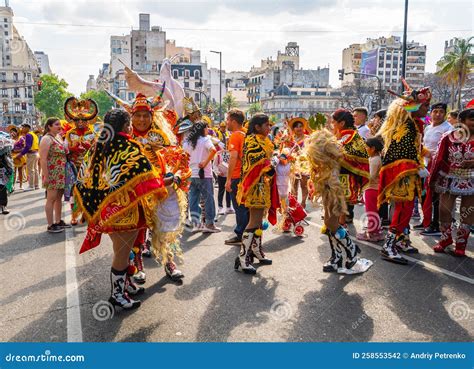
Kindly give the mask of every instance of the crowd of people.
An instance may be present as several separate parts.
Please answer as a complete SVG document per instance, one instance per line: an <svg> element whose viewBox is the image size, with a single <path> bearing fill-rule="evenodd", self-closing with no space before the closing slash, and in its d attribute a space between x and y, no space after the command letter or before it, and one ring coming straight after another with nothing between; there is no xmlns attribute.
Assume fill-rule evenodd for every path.
<svg viewBox="0 0 474 369"><path fill-rule="evenodd" d="M415 90L406 85L406 91L393 100L387 110L376 111L370 122L367 108L339 109L333 112L323 128L312 128L307 120L301 117L288 119L275 127L266 114L256 114L247 121L244 113L236 108L229 111L214 131L210 121L192 99L184 98L182 114L178 114L164 101L163 92L151 97L138 93L133 102L126 102L112 95L120 108L106 112L103 122L98 121L98 109L94 100L81 100L71 97L65 103L65 121L52 117L46 120L41 139L26 125L10 128L10 138L1 137L0 146L0 211L7 215L7 196L18 179L20 190L26 178L29 190L39 189L39 172L46 192L45 210L48 232L57 233L83 222L87 222L87 232L80 253L98 246L104 233L111 237L114 254L110 273L111 285L110 303L125 309L137 308L141 302L135 297L145 291L142 285L146 280L143 257L153 255L170 278L177 281L185 276L175 265L184 257L179 241L187 223L191 232L216 233L222 230L216 225L219 215L235 214L235 231L225 240L226 244L239 246L240 250L234 261L234 268L248 274L256 274L255 260L264 265L273 264L263 248L263 231L270 223L282 232L288 231L287 222L297 203L303 219L311 203L322 208L323 233L328 237L330 257L322 267L325 272L353 274L366 272L374 262L359 257L360 249L356 241L383 242L381 258L395 263L408 264L403 255L417 253L410 239L411 229L427 236L441 236L433 252L464 256L471 227L474 223L474 142L474 102L460 112L449 110L443 102L432 103L430 88ZM357 204L364 204L365 227L352 238L349 233ZM62 219L63 199L71 203L72 217L70 223ZM420 208L423 215L422 223L410 227L410 220L419 218ZM456 220L456 200L461 197L460 219Z"/></svg>

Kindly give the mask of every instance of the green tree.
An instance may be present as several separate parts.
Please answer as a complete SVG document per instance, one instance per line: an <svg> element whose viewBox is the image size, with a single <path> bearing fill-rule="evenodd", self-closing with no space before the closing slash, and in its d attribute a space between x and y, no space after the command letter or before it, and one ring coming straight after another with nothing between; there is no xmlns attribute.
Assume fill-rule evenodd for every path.
<svg viewBox="0 0 474 369"><path fill-rule="evenodd" d="M458 109L461 109L461 100L462 90L466 82L471 69L473 68L474 58L470 51L473 45L471 41L474 37L473 35L470 38L466 39L455 38L453 51L449 52L442 57L440 61L438 61L437 65L440 69L436 74L442 77L451 87L451 105L453 109L456 104ZM457 102L455 102L455 97L457 94Z"/></svg>
<svg viewBox="0 0 474 369"><path fill-rule="evenodd" d="M235 97L230 93L232 92L228 92L224 97L222 101L222 107L224 112L226 112L234 108L238 107L238 104Z"/></svg>
<svg viewBox="0 0 474 369"><path fill-rule="evenodd" d="M85 93L82 93L80 97L82 99L88 99L88 98L92 99L97 103L99 110L99 117L103 120L104 117L107 111L108 111L112 108L114 103L107 93L103 91L92 90Z"/></svg>
<svg viewBox="0 0 474 369"><path fill-rule="evenodd" d="M269 119L272 124L273 125L277 124L278 120L277 116L275 115L271 115L270 114Z"/></svg>
<svg viewBox="0 0 474 369"><path fill-rule="evenodd" d="M55 116L60 118L64 118L64 103L67 97L73 95L67 91L68 84L64 79L60 79L56 74L52 74L50 75L44 75L40 77L41 85L41 90L36 92L34 98L36 108L46 117L50 117Z"/></svg>
<svg viewBox="0 0 474 369"><path fill-rule="evenodd" d="M259 113L263 111L261 104L258 102L254 103L252 103L249 107L247 113L251 116L256 115L254 114Z"/></svg>

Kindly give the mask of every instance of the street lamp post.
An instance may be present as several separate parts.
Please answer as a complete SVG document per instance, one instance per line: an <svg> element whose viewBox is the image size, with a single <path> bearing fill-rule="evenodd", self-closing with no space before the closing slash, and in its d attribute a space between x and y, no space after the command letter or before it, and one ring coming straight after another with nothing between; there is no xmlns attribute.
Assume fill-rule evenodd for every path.
<svg viewBox="0 0 474 369"><path fill-rule="evenodd" d="M405 0L404 24L403 42L402 47L402 63L401 76L404 80L406 75L406 71L407 43L407 28L408 8L408 0ZM404 89L402 83L402 93Z"/></svg>
<svg viewBox="0 0 474 369"><path fill-rule="evenodd" d="M222 116L222 52L220 51L210 51L213 53L219 54L219 66L220 64L219 71L219 120L221 123L223 119Z"/></svg>

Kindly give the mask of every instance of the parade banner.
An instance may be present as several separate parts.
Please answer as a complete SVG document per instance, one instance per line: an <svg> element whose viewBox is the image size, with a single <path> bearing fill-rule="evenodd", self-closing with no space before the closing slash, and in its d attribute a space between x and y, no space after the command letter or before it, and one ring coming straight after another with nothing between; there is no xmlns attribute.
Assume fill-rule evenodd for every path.
<svg viewBox="0 0 474 369"><path fill-rule="evenodd" d="M259 369L272 368L307 368L330 369L346 368L357 369L384 368L397 369L401 368L420 369L424 368L437 369L472 369L474 362L474 345L470 343L287 343L81 343L5 343L0 346L1 359L0 368L4 369L15 368L35 368L100 369L134 367L142 369L155 368L170 368L176 369L201 368L209 369L240 368L256 365Z"/></svg>

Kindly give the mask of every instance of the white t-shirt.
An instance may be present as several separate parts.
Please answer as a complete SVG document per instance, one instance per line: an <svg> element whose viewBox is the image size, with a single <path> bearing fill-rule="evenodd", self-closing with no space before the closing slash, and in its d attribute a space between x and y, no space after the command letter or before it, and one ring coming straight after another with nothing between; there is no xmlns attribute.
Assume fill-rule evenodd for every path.
<svg viewBox="0 0 474 369"><path fill-rule="evenodd" d="M365 141L370 133L370 130L366 124L363 125L358 127L357 130L360 136L361 136Z"/></svg>
<svg viewBox="0 0 474 369"><path fill-rule="evenodd" d="M189 164L192 171L192 178L199 178L199 163L208 158L210 150L215 150L214 145L211 140L208 136L204 137L200 137L198 140L194 149L189 141L185 141L183 145L183 149L190 155L190 162ZM209 162L204 169L205 178L212 178L212 164L213 163Z"/></svg>
<svg viewBox="0 0 474 369"><path fill-rule="evenodd" d="M423 145L430 151L432 155L436 152L437 148L442 136L447 132L451 131L453 128L449 122L445 121L436 127L431 124L425 127L424 130Z"/></svg>

